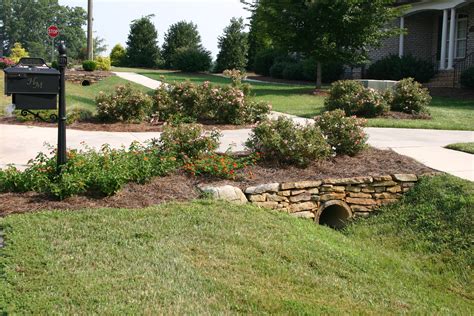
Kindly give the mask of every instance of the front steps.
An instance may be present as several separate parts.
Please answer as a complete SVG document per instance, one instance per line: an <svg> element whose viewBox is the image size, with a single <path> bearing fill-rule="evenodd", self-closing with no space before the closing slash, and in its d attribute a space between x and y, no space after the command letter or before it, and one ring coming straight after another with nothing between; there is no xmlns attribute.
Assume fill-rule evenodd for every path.
<svg viewBox="0 0 474 316"><path fill-rule="evenodd" d="M432 80L425 84L426 87L431 88L451 88L456 87L454 77L455 73L454 70L440 70L435 76Z"/></svg>

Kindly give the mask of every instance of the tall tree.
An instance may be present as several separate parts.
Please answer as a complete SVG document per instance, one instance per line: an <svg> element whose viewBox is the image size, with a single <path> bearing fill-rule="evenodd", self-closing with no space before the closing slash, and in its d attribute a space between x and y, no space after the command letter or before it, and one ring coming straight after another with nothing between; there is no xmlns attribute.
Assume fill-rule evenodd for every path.
<svg viewBox="0 0 474 316"><path fill-rule="evenodd" d="M248 34L244 32L244 22L242 18L237 19L232 17L229 27L228 25L224 30L223 35L218 38L218 46L220 50L217 57L216 66L216 71L221 72L227 69L236 69L243 70L247 67L248 41Z"/></svg>
<svg viewBox="0 0 474 316"><path fill-rule="evenodd" d="M191 22L181 21L170 26L164 37L164 43L162 49L162 54L164 61L164 66L167 68L173 68L173 60L176 55L178 51L181 51L185 49L201 49L201 38L197 29L197 25Z"/></svg>
<svg viewBox="0 0 474 316"><path fill-rule="evenodd" d="M160 59L160 51L158 45L158 33L151 19L154 15L149 15L133 21L130 27L130 32L128 36L127 45L127 64L136 67L155 67Z"/></svg>
<svg viewBox="0 0 474 316"><path fill-rule="evenodd" d="M68 47L68 55L74 58L78 55L85 39L85 33L82 27L85 23L86 19L86 13L81 7L71 7L59 5L57 0L2 0L0 3L0 40L5 54L8 54L14 43L19 42L30 52L32 56L39 56L44 57L49 56L51 45L51 41L47 34L47 28L53 24L57 25L60 31L60 34L56 41L64 40Z"/></svg>
<svg viewBox="0 0 474 316"><path fill-rule="evenodd" d="M387 27L392 20L398 16L401 8L393 6L395 0L282 0L278 1L268 0L242 0L251 11L261 10L257 16L261 25L276 44L280 45L289 51L301 53L316 60L318 64L317 71L317 88L321 87L321 67L323 63L332 62L340 62L350 64L360 63L366 61L369 48L380 46L381 40L397 33L398 29L391 29Z"/></svg>

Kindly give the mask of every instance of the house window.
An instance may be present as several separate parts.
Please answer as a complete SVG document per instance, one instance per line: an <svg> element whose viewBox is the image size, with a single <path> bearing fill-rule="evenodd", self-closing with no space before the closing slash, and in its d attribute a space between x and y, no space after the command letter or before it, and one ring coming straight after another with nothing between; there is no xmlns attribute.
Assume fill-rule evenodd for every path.
<svg viewBox="0 0 474 316"><path fill-rule="evenodd" d="M465 14L458 14L456 24L454 49L455 53L455 59L462 59L466 57L467 44L468 26L468 16ZM448 35L450 30L450 24L448 20ZM449 36L448 36L447 43L447 47L449 47Z"/></svg>

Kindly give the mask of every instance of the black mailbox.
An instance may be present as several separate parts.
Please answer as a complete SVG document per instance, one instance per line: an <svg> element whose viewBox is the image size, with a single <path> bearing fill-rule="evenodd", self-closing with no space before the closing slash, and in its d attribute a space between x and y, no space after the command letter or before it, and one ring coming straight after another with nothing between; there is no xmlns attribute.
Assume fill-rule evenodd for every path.
<svg viewBox="0 0 474 316"><path fill-rule="evenodd" d="M12 101L16 109L25 110L33 109L34 110L49 110L57 108L57 97L60 87L60 72L47 66L43 59L39 58L22 58L17 65L4 69L5 75L5 94L12 95Z"/></svg>

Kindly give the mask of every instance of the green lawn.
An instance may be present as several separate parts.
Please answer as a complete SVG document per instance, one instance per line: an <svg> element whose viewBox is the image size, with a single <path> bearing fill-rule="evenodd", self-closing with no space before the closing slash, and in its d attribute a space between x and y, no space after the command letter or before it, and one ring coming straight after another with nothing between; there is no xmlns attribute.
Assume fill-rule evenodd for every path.
<svg viewBox="0 0 474 316"><path fill-rule="evenodd" d="M66 94L67 107L68 109L77 108L87 108L93 111L96 109L94 98L99 94L100 91L109 92L113 90L115 86L129 83L129 81L113 76L91 85L84 87L79 84L67 83L66 88ZM11 103L11 97L6 96L3 94L4 88L4 75L3 71L0 71L0 115L4 113L5 107ZM145 92L149 92L151 90L139 84L130 83L135 87Z"/></svg>
<svg viewBox="0 0 474 316"><path fill-rule="evenodd" d="M466 143L457 143L446 146L446 148L463 152L471 154L474 154L474 142L470 142Z"/></svg>
<svg viewBox="0 0 474 316"><path fill-rule="evenodd" d="M0 250L0 314L215 314L233 314L237 313L310 315L319 314L471 314L473 305L472 271L464 263L466 259L463 254L441 250L439 254L426 248L433 232L443 238L446 231L435 226L414 236L416 221L411 220L400 234L396 218L387 214L357 223L343 233L283 214L248 206L236 206L220 202L198 201L191 203L175 203L139 210L105 209L70 212L59 211L9 216L0 220L0 225L4 230L6 248ZM426 212L439 204L437 215L466 209L472 205L473 184L448 177L426 181L418 194L398 206L404 217L413 212ZM461 237L472 241L472 225L470 233ZM449 258L450 266L442 259ZM472 217L464 220L472 224Z"/></svg>
<svg viewBox="0 0 474 316"><path fill-rule="evenodd" d="M431 105L429 109L432 116L432 120L414 120L384 119L380 118L370 119L368 125L374 127L418 128L427 129L470 130L474 130L474 100L459 100L448 98L434 97ZM313 86L309 85L291 85L264 83L256 83L252 82L253 90L256 100L266 101L272 104L273 110L287 113L310 118L321 113L323 109L324 97L310 95L313 90ZM159 80L163 77L165 82L174 82L188 80L198 83L208 80L216 84L227 84L231 80L213 75L197 74L189 74L177 72L161 71L157 70L151 71L147 71L141 68L138 72L153 79ZM132 68L118 69L118 70L135 71Z"/></svg>

